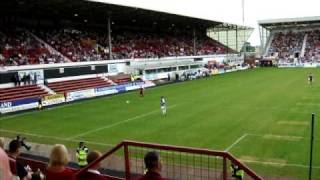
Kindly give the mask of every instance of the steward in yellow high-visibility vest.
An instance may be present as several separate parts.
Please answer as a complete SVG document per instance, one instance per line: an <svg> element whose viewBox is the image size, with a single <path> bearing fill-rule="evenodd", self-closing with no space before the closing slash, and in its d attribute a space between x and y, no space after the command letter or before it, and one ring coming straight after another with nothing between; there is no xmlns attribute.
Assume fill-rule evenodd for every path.
<svg viewBox="0 0 320 180"><path fill-rule="evenodd" d="M82 168L86 166L87 164L87 159L88 151L89 151L87 147L85 145L84 147L84 142L80 142L79 145L79 146L76 151L76 155L78 162L79 167Z"/></svg>
<svg viewBox="0 0 320 180"><path fill-rule="evenodd" d="M244 178L244 170L240 169L237 165L231 164L231 168L232 176L233 177L237 180L243 180Z"/></svg>

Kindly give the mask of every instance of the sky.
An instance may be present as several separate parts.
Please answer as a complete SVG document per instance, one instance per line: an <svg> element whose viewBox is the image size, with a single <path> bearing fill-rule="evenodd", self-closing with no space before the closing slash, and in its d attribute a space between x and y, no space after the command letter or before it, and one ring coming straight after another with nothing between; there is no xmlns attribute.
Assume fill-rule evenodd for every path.
<svg viewBox="0 0 320 180"><path fill-rule="evenodd" d="M272 19L289 18L315 16L320 16L320 0L244 0L244 11L245 13L244 18L245 20L243 25L242 14L242 0L93 0L96 1L104 1L110 3L118 4L142 8L178 14L191 16L213 20L220 21L253 27L255 29L249 40L252 45L260 45L258 26L257 20Z"/></svg>

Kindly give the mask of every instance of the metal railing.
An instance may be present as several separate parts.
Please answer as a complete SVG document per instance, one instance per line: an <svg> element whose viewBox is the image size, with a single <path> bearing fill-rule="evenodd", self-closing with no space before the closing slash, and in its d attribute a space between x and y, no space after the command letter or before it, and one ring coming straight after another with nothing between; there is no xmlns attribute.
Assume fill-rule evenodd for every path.
<svg viewBox="0 0 320 180"><path fill-rule="evenodd" d="M237 165L241 169L243 170L245 179L262 180L263 178L258 175L252 170L229 153L222 151L216 151L204 149L156 144L131 141L123 141L111 149L101 157L90 164L87 167L83 168L75 173L78 178L89 169L95 166L111 156L119 156L118 161L120 161L121 166L119 170L125 173L121 176L113 178L118 179L125 179L127 180L134 179L144 174L145 168L143 159L145 154L151 150L159 152L162 165L162 170L161 175L168 179L186 180L190 179L195 180L202 180L206 179L215 180L223 180L232 179L231 164ZM111 167L102 167L106 169Z"/></svg>

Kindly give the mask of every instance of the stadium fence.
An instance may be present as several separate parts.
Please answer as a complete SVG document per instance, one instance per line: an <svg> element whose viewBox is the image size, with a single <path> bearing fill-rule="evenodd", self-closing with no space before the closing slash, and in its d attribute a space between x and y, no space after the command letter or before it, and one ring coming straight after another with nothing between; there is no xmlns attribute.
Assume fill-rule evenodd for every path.
<svg viewBox="0 0 320 180"><path fill-rule="evenodd" d="M117 171L124 171L123 177L114 177L114 179L125 179L127 180L134 179L144 174L145 170L143 158L146 153L150 151L155 151L159 152L162 165L162 176L168 179L187 180L191 179L194 180L204 180L208 179L213 180L223 180L232 179L231 164L236 165L243 170L245 179L262 180L263 178L258 175L252 170L229 153L228 152L194 148L175 146L156 144L146 143L131 141L123 141L110 150L101 157L84 168L83 168L76 172L76 176L79 178L85 172L99 163L104 165L103 161L115 155L121 157L117 161L122 161L118 167ZM110 167L102 167L106 169Z"/></svg>

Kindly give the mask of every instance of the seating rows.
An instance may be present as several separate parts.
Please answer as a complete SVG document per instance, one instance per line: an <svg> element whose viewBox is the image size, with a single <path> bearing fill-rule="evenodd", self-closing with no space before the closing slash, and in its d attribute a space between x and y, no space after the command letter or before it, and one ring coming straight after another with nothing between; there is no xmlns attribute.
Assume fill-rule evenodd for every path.
<svg viewBox="0 0 320 180"><path fill-rule="evenodd" d="M6 88L0 89L0 95L1 93L0 100L1 101L11 101L21 99L29 98L40 97L48 94L46 91L35 85L30 85L26 86L16 87L10 88Z"/></svg>
<svg viewBox="0 0 320 180"><path fill-rule="evenodd" d="M3 94L3 93L15 91L20 90L18 91L22 90L35 89L38 87L35 85L30 85L28 86L20 86L16 87L2 88L0 89L0 93Z"/></svg>
<svg viewBox="0 0 320 180"><path fill-rule="evenodd" d="M118 84L123 84L131 81L131 76L127 74L119 74L121 75L113 76L109 77L112 81Z"/></svg>
<svg viewBox="0 0 320 180"><path fill-rule="evenodd" d="M313 30L315 31L308 32L308 35L306 43L305 53L304 55L307 60L320 60L320 30Z"/></svg>
<svg viewBox="0 0 320 180"><path fill-rule="evenodd" d="M300 62L320 61L320 30L305 30L307 31L292 32L294 31L284 32L280 32L274 33L274 37L271 40L270 48L268 49L267 56L278 57L281 61L286 62L292 62L296 57ZM306 37L305 42L305 46L303 46L304 41L304 37Z"/></svg>
<svg viewBox="0 0 320 180"><path fill-rule="evenodd" d="M92 78L76 80L61 81L59 82L49 83L48 86L50 88L56 92L59 93L64 93L70 91L80 90L97 87L108 86L111 84L101 78L97 77L98 78Z"/></svg>
<svg viewBox="0 0 320 180"><path fill-rule="evenodd" d="M302 47L304 35L306 33L300 32L293 32L292 31L285 33L283 32L275 33L274 37L272 40L268 53L269 56L275 54L273 53L278 53L278 57L281 58L288 58L292 56L296 53L300 53Z"/></svg>
<svg viewBox="0 0 320 180"><path fill-rule="evenodd" d="M35 64L54 63L59 61L51 62L50 58L51 60L56 55L51 53L45 46L45 44L40 42L34 38L31 34L24 30L18 29L1 29L0 38L0 65L22 65Z"/></svg>
<svg viewBox="0 0 320 180"><path fill-rule="evenodd" d="M70 29L40 30L31 34L32 30L20 29L4 29L0 28L0 66L13 66L35 64L42 64L61 63L68 62L65 57L74 62L87 61L96 61L109 59L109 40L105 33L82 31ZM112 32L112 59L119 59L146 58L156 58L182 56L201 55L224 54L228 52L233 52L231 49L208 37L204 34L197 35L196 42L196 50L193 49L193 35L180 33L174 34L166 33L126 31ZM52 51L51 48L57 51L57 52Z"/></svg>

